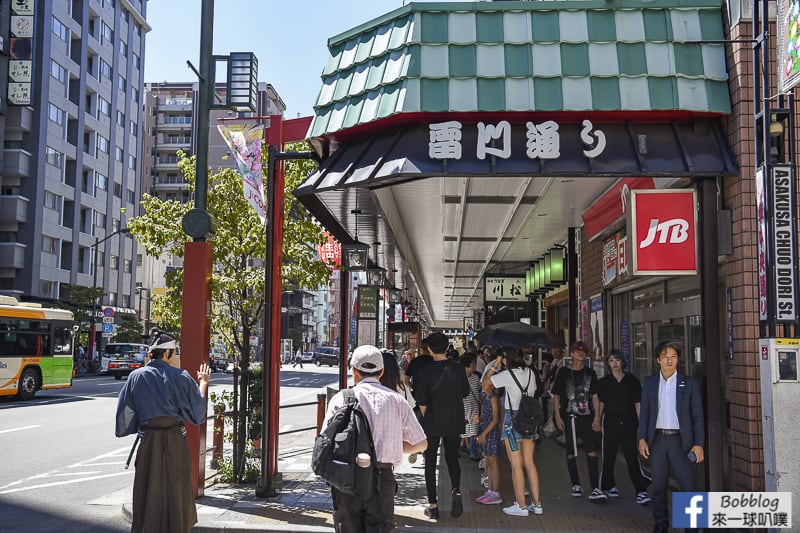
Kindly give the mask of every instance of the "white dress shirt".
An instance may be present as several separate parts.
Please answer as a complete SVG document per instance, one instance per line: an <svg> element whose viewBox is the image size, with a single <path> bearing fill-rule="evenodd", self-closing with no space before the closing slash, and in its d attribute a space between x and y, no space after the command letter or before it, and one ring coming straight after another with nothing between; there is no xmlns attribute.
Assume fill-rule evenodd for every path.
<svg viewBox="0 0 800 533"><path fill-rule="evenodd" d="M667 379L660 373L658 401L658 412L656 424L656 429L669 429L676 430L680 429L676 403L677 371Z"/></svg>

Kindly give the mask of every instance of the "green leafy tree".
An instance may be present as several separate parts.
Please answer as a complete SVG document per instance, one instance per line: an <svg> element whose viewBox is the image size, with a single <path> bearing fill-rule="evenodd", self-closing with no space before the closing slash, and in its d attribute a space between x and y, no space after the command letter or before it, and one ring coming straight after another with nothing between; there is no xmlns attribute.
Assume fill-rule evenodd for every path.
<svg viewBox="0 0 800 533"><path fill-rule="evenodd" d="M115 334L113 338L113 342L129 342L138 343L142 342L142 338L143 328L136 315L125 313L117 313L115 319Z"/></svg>
<svg viewBox="0 0 800 533"><path fill-rule="evenodd" d="M211 283L212 303L211 330L221 334L228 346L238 353L243 373L242 390L249 390L246 384L251 350L250 339L261 323L264 310L264 259L266 255L266 231L264 225L244 197L242 179L234 168L222 168L209 177L207 209L216 222L216 232L208 238L213 243L214 261ZM313 161L293 160L285 162L284 240L283 245L282 281L284 289L315 288L328 283L332 267L318 259L315 246L323 243L322 229L291 193L315 168ZM127 226L148 255L156 257L168 256L183 257L184 244L191 239L182 229L181 222L185 213L195 205L191 201L184 204L171 200L165 201L146 194L141 203L142 215L129 220ZM154 295L152 303L153 314L161 316L161 329L180 330L183 271L175 268L167 275L165 295ZM178 151L180 170L193 196L195 187L195 158ZM248 412L246 395L242 395L239 412ZM293 152L308 149L303 142L287 148ZM240 436L245 434L245 426L242 418ZM262 162L266 184L266 161Z"/></svg>
<svg viewBox="0 0 800 533"><path fill-rule="evenodd" d="M72 312L76 323L79 327L79 337L78 341L83 347L88 345L89 330L91 322L91 316L95 305L99 305L99 301L103 293L103 288L86 287L74 285L66 285L62 287L62 297L60 301L52 303L54 306L66 309Z"/></svg>

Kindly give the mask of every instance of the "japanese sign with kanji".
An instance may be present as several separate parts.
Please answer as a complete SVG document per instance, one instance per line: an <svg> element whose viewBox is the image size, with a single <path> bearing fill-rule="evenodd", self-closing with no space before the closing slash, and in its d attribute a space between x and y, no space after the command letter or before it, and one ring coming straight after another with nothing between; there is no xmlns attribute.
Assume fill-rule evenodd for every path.
<svg viewBox="0 0 800 533"><path fill-rule="evenodd" d="M485 302L527 302L527 298L525 294L525 276L485 276L484 297Z"/></svg>

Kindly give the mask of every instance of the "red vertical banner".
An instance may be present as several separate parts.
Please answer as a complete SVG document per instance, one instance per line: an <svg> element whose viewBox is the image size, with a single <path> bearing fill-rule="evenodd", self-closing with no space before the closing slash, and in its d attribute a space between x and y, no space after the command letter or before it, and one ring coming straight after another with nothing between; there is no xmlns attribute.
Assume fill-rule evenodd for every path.
<svg viewBox="0 0 800 533"><path fill-rule="evenodd" d="M322 233L326 238L326 242L317 246L317 249L320 259L336 269L341 265L341 244L327 231Z"/></svg>

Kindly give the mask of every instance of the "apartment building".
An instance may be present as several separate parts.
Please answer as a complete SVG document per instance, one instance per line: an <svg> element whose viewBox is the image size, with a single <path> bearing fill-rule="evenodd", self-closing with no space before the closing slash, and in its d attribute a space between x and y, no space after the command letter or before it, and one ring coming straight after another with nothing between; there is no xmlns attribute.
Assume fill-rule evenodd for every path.
<svg viewBox="0 0 800 533"><path fill-rule="evenodd" d="M32 8L30 91L27 100L12 99L10 88L3 90L5 115L2 171L0 181L0 293L35 299L59 299L65 285L98 286L104 288L103 305L133 309L136 290L134 261L137 253L135 241L127 235L117 233L136 210L141 193L142 70L147 30L146 0L41 0L28 3ZM9 2L1 2L7 12ZM10 74L2 75L3 84Z"/></svg>
<svg viewBox="0 0 800 533"><path fill-rule="evenodd" d="M144 142L147 149L145 157L147 163L144 180L148 185L145 191L162 199L177 200L183 202L190 200L188 189L178 169L178 158L177 153L180 149L190 155L196 152L196 137L194 127L197 117L198 83L161 82L146 84L146 98L145 102L148 139ZM221 119L240 116L263 116L283 114L286 106L271 84L260 82L257 101L258 105L256 113L240 114L225 110L213 110L210 115L209 128L209 147L208 162L212 169L223 167L235 167L233 159L224 159L228 154L228 148L216 128ZM225 84L220 83L215 86L216 101L225 101Z"/></svg>

